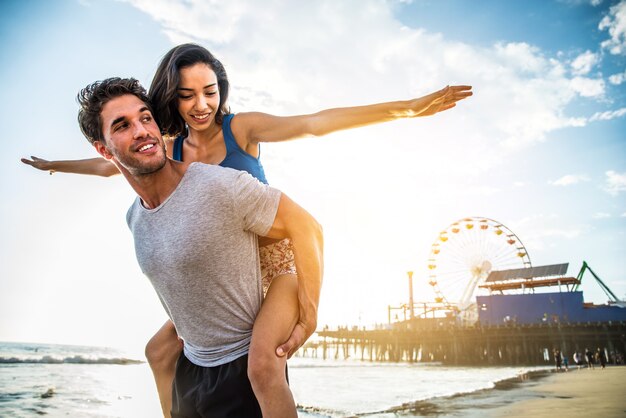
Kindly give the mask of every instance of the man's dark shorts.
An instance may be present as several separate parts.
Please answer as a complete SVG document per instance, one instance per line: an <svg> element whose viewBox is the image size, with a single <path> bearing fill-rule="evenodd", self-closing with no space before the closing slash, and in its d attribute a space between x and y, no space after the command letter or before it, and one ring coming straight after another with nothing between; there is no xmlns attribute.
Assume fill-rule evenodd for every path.
<svg viewBox="0 0 626 418"><path fill-rule="evenodd" d="M252 390L247 374L248 355L243 356L229 363L214 367L201 367L190 362L182 353L177 362L172 394L172 418L262 418L261 410Z"/></svg>

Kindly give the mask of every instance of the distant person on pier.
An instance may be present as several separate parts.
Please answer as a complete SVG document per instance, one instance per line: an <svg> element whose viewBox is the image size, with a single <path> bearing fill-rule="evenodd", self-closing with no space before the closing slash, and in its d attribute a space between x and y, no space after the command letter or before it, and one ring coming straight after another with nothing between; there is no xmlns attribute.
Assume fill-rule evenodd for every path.
<svg viewBox="0 0 626 418"><path fill-rule="evenodd" d="M582 354L577 351L576 351L573 356L574 361L577 366L578 369L580 370L582 363Z"/></svg>
<svg viewBox="0 0 626 418"><path fill-rule="evenodd" d="M553 353L554 355L556 370L557 372L561 370L562 359L560 350L558 349L554 349Z"/></svg>
<svg viewBox="0 0 626 418"><path fill-rule="evenodd" d="M596 358L596 362L600 364L602 369L605 369L606 365L606 357L603 350L599 347L598 346L595 356Z"/></svg>
<svg viewBox="0 0 626 418"><path fill-rule="evenodd" d="M585 350L585 354L588 366L590 369L594 369L595 368L594 363L594 356L592 352L592 351L587 348Z"/></svg>

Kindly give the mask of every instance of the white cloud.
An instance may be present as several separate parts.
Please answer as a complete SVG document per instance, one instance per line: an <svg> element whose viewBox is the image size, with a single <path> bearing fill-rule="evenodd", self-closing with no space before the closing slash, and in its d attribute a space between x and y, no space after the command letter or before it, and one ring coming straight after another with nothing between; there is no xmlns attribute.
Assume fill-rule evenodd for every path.
<svg viewBox="0 0 626 418"><path fill-rule="evenodd" d="M563 217L557 214L534 214L512 222L510 225L518 236L522 239L532 258L535 251L541 251L559 245L559 240L575 240L589 231L590 227L587 225L575 225L564 223Z"/></svg>
<svg viewBox="0 0 626 418"><path fill-rule="evenodd" d="M620 215L622 217L626 217L626 212L625 212Z"/></svg>
<svg viewBox="0 0 626 418"><path fill-rule="evenodd" d="M620 109L598 112L589 117L583 117L569 118L569 126L574 127L582 127L586 126L589 122L606 121L611 120L616 118L623 117L626 113L626 108L620 108Z"/></svg>
<svg viewBox="0 0 626 418"><path fill-rule="evenodd" d="M471 186L465 189L459 194L469 196L492 196L500 192L499 188L488 186Z"/></svg>
<svg viewBox="0 0 626 418"><path fill-rule="evenodd" d="M514 181L514 186L517 187L524 187L528 184L526 182L522 181L516 181L515 183Z"/></svg>
<svg viewBox="0 0 626 418"><path fill-rule="evenodd" d="M608 213L604 212L598 212L594 214L591 216L595 219L606 219L611 217L612 216Z"/></svg>
<svg viewBox="0 0 626 418"><path fill-rule="evenodd" d="M166 34L175 40L183 39L208 40L215 44L225 44L232 41L238 37L246 35L247 20L251 17L255 17L258 21L267 24L273 20L274 14L270 12L265 13L265 6L257 2L250 2L233 0L225 2L213 0L186 0L177 1L161 0L157 1L145 0L127 0L134 6L150 15L163 25ZM273 2L275 6L280 6L277 2ZM268 9L273 9L270 4Z"/></svg>
<svg viewBox="0 0 626 418"><path fill-rule="evenodd" d="M574 59L571 64L573 74L580 76L588 74L592 69L599 61L598 55L591 52L592 51L587 50Z"/></svg>
<svg viewBox="0 0 626 418"><path fill-rule="evenodd" d="M600 79L594 79L585 77L581 77L577 76L572 79L570 86L572 89L583 97L594 97L598 98L603 96L605 91L605 84L604 80Z"/></svg>
<svg viewBox="0 0 626 418"><path fill-rule="evenodd" d="M574 239L580 236L583 232L581 228L572 227L567 229L557 228L550 228L544 229L541 233L537 233L534 238L558 237L568 239Z"/></svg>
<svg viewBox="0 0 626 418"><path fill-rule="evenodd" d="M606 40L601 43L601 47L609 50L610 53L615 55L620 54L626 54L626 0L621 0L620 2L609 9L609 14L602 19L598 27L601 30L608 30L611 39Z"/></svg>
<svg viewBox="0 0 626 418"><path fill-rule="evenodd" d="M558 2L576 6L579 6L583 4L589 4L592 6L596 7L601 4L604 0L557 0Z"/></svg>
<svg viewBox="0 0 626 418"><path fill-rule="evenodd" d="M622 108L612 111L598 112L591 116L589 119L590 122L596 121L609 120L620 117L626 115L626 108Z"/></svg>
<svg viewBox="0 0 626 418"><path fill-rule="evenodd" d="M585 175L566 175L554 181L549 182L549 184L551 184L555 186L567 186L580 183L580 182L584 182L589 181L589 178Z"/></svg>
<svg viewBox="0 0 626 418"><path fill-rule="evenodd" d="M519 43L499 43L495 45L495 52L497 56L502 57L507 64L507 68L514 68L523 72L536 73L546 68L546 59L541 55L541 51L536 47L523 42Z"/></svg>
<svg viewBox="0 0 626 418"><path fill-rule="evenodd" d="M612 84L616 85L620 85L626 81L626 71L623 71L625 72L615 74L608 77L609 82Z"/></svg>
<svg viewBox="0 0 626 418"><path fill-rule="evenodd" d="M626 191L626 172L620 173L611 170L606 172L606 179L604 189L606 191L613 196L617 196L621 192Z"/></svg>

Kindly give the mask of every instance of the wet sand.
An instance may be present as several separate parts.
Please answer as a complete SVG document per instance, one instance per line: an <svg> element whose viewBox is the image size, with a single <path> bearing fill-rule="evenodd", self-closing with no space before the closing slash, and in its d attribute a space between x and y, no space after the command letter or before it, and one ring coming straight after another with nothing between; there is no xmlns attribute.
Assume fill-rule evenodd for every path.
<svg viewBox="0 0 626 418"><path fill-rule="evenodd" d="M597 367L593 369L570 370L569 372L553 373L544 379L539 380L532 384L512 390L509 404L483 410L482 416L497 418L504 417L585 417L626 417L626 366L616 366L603 369ZM502 396L507 397L506 392Z"/></svg>
<svg viewBox="0 0 626 418"><path fill-rule="evenodd" d="M600 417L605 418L626 417L626 366L607 366L607 369L572 369L556 373L552 370L545 370L530 372L515 378L505 380L497 383L494 388L482 390L470 393L415 402L390 409L386 413L363 414L358 416L388 417L397 415L411 417L428 417L501 418L531 417L535 418L582 417Z"/></svg>

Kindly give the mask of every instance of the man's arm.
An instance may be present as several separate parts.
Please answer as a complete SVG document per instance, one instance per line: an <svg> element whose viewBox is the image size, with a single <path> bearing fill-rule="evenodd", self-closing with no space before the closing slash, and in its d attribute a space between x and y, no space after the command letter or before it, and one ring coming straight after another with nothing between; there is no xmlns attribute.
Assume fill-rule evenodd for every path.
<svg viewBox="0 0 626 418"><path fill-rule="evenodd" d="M305 210L283 193L280 200L276 216L273 225L266 235L271 238L290 238L293 246L297 273L298 285L299 319L288 340L277 348L277 354L281 356L286 354L290 357L299 347L303 345L316 329L317 323L317 315L323 272L323 235L321 225Z"/></svg>

